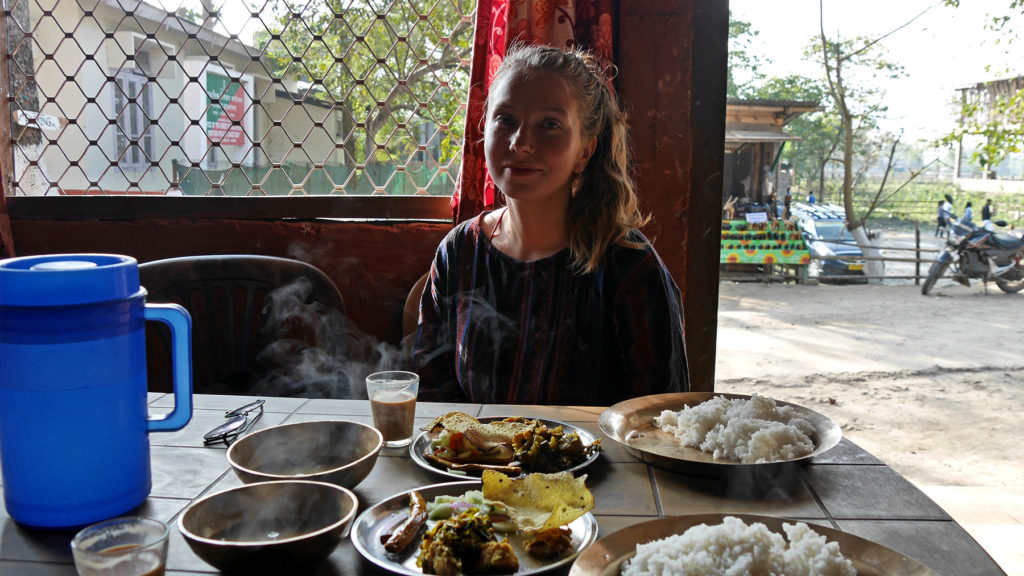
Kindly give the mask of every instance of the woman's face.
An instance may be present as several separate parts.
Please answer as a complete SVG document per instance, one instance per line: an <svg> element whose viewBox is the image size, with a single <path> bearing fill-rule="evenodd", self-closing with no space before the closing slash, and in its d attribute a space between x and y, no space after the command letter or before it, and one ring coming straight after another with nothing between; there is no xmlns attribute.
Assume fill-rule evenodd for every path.
<svg viewBox="0 0 1024 576"><path fill-rule="evenodd" d="M578 104L561 76L549 71L535 72L529 76L520 71L504 76L491 87L485 127L485 152L488 171L498 188L510 198L518 200L561 198L568 201L572 176L584 169L596 145L596 138L584 140Z"/></svg>

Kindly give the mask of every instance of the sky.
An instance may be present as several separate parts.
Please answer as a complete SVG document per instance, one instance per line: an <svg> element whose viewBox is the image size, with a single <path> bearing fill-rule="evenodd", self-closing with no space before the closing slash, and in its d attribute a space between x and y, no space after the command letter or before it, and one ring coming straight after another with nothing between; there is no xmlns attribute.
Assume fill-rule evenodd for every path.
<svg viewBox="0 0 1024 576"><path fill-rule="evenodd" d="M1017 48L1016 54L1006 56L1005 45L996 45L993 34L983 28L988 14L1005 13L1009 0L962 0L959 8L945 7L940 0L824 0L824 26L826 35L850 38L860 35L876 38L896 29L933 5L925 14L884 41L887 57L905 67L905 77L884 83L889 111L881 126L894 133L904 129L903 141L929 140L947 133L956 125L950 102L958 89L983 81L1024 74L1024 45ZM791 74L821 77L818 65L802 61L803 49L820 30L819 0L729 0L733 18L749 22L758 35L752 41L752 52L769 57L773 62L760 68L773 77ZM1024 18L1019 18L1018 27L1024 29Z"/></svg>

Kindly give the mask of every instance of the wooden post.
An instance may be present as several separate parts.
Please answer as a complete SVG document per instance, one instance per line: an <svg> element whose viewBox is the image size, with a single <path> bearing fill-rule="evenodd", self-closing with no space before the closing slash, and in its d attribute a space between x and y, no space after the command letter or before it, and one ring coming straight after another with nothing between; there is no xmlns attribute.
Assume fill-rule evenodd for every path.
<svg viewBox="0 0 1024 576"><path fill-rule="evenodd" d="M12 115L11 96L11 90L9 78L9 67L13 62L8 56L8 27L12 25L14 16L10 15L3 19L3 26L0 26L0 64L0 176L3 180L3 188L10 191L13 178L12 130L11 119Z"/></svg>
<svg viewBox="0 0 1024 576"><path fill-rule="evenodd" d="M723 182L725 97L728 47L728 3L700 0L633 0L621 3L620 68L617 85L630 118L638 189L645 211L652 213L656 225L647 231L683 293L686 342L691 391L713 391L717 324L719 262Z"/></svg>
<svg viewBox="0 0 1024 576"><path fill-rule="evenodd" d="M8 71L11 62L8 58L8 52L7 29L10 24L11 15L3 18L3 24L0 28L0 258L16 256L13 232L9 216L9 211L6 196L12 185L13 179L13 155L11 145L11 94Z"/></svg>
<svg viewBox="0 0 1024 576"><path fill-rule="evenodd" d="M915 267L915 286L920 284L921 274L920 276L921 247L919 223L915 220L915 254L916 258Z"/></svg>

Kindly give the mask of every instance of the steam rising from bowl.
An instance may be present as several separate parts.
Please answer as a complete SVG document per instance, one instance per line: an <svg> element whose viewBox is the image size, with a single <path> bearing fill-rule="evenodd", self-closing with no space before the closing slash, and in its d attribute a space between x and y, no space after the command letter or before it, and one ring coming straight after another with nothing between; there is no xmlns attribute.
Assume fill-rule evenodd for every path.
<svg viewBox="0 0 1024 576"><path fill-rule="evenodd" d="M239 439L227 450L227 458L239 478L245 483L279 480L310 480L327 482L348 488L355 488L373 469L383 443L382 433L370 426L352 421L332 420L285 424L264 429Z"/></svg>
<svg viewBox="0 0 1024 576"><path fill-rule="evenodd" d="M341 540L358 507L357 497L347 489L329 483L304 481L281 481L257 483L227 490L202 498L186 509L179 518L178 527L189 546L200 558L224 572L292 573L300 568L310 566L326 558Z"/></svg>

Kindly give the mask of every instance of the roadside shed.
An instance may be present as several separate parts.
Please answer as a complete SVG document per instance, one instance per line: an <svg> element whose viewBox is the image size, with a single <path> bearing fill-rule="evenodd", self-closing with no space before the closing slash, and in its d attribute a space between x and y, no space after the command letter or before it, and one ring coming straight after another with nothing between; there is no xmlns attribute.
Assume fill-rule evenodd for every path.
<svg viewBox="0 0 1024 576"><path fill-rule="evenodd" d="M738 217L749 211L762 211L770 192L778 190L780 199L791 180L790 173L782 169L780 157L786 143L800 140L798 136L786 133L783 128L800 115L822 109L817 101L807 101L764 99L750 100L728 99L726 111L726 122L723 203L734 197Z"/></svg>

